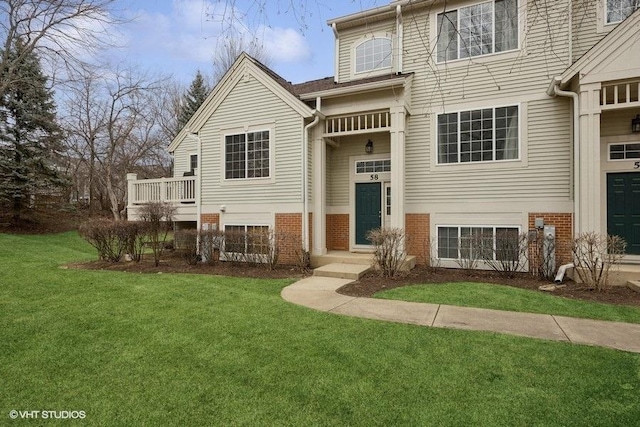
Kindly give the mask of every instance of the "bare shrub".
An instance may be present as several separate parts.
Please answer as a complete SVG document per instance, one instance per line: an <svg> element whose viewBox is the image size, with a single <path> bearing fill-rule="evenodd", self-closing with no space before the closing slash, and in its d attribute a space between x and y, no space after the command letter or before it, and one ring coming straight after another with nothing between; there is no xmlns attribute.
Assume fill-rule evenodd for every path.
<svg viewBox="0 0 640 427"><path fill-rule="evenodd" d="M181 230L177 230L174 235L175 248L180 257L189 265L196 265L200 260L200 256L198 244L199 236L197 229L185 229Z"/></svg>
<svg viewBox="0 0 640 427"><path fill-rule="evenodd" d="M625 240L618 236L604 235L593 232L587 232L579 235L573 240L572 251L574 259L575 269L581 282L585 283L590 289L594 289L600 291L604 290L608 284L610 269L619 263L626 250L626 244Z"/></svg>
<svg viewBox="0 0 640 427"><path fill-rule="evenodd" d="M224 233L217 229L210 229L208 230L201 230L199 234L200 238L199 243L199 250L202 261L210 264L214 264L220 260L220 251L224 243Z"/></svg>
<svg viewBox="0 0 640 427"><path fill-rule="evenodd" d="M529 231L528 240L529 269L532 274L546 280L553 280L555 276L555 255L557 247L556 240L544 235L543 228Z"/></svg>
<svg viewBox="0 0 640 427"><path fill-rule="evenodd" d="M167 241L167 237L173 226L172 220L175 212L175 207L168 203L160 202L150 202L141 207L140 212L140 217L142 221L146 223L149 241L148 241L154 256L154 265L158 266Z"/></svg>
<svg viewBox="0 0 640 427"><path fill-rule="evenodd" d="M493 232L486 232L482 229L474 229L476 228L470 230L469 234L460 236L460 255L456 262L461 268L469 270L476 269L480 261L493 256Z"/></svg>
<svg viewBox="0 0 640 427"><path fill-rule="evenodd" d="M406 239L406 235L403 229L395 228L379 228L368 231L366 238L371 242L374 247L374 263L384 277L394 277L398 275L407 257L405 250Z"/></svg>
<svg viewBox="0 0 640 427"><path fill-rule="evenodd" d="M527 234L521 234L513 233L512 229L496 230L495 245L490 252L486 250L485 254L490 255L483 260L490 268L504 276L510 278L514 277L516 273L524 270L527 264L528 258L528 241Z"/></svg>
<svg viewBox="0 0 640 427"><path fill-rule="evenodd" d="M116 221L102 218L90 220L82 224L79 228L79 232L81 236L97 249L99 258L111 262L119 262L127 248L128 242L128 235L125 221Z"/></svg>
<svg viewBox="0 0 640 427"><path fill-rule="evenodd" d="M142 222L127 222L123 221L124 230L126 237L126 253L130 256L132 261L137 262L141 262L148 239L148 234L146 224Z"/></svg>

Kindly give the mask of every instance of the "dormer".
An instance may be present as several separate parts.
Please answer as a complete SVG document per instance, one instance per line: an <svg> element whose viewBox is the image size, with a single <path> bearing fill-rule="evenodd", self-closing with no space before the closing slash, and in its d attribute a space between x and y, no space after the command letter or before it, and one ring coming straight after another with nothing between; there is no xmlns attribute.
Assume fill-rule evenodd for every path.
<svg viewBox="0 0 640 427"><path fill-rule="evenodd" d="M401 55L402 35L402 15L400 6L391 4L328 21L333 30L335 38L335 82L340 83L372 77L400 73L402 61Z"/></svg>

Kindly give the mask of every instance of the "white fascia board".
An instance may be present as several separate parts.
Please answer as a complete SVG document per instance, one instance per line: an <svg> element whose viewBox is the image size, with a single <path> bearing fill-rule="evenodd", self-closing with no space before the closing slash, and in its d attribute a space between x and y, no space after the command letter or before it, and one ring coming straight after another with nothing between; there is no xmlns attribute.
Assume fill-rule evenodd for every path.
<svg viewBox="0 0 640 427"><path fill-rule="evenodd" d="M311 100L320 97L324 98L329 97L349 95L349 94L365 92L400 86L404 87L408 77L399 77L399 78L368 83L343 87L342 88L330 89L316 92L308 93L301 95L301 100Z"/></svg>

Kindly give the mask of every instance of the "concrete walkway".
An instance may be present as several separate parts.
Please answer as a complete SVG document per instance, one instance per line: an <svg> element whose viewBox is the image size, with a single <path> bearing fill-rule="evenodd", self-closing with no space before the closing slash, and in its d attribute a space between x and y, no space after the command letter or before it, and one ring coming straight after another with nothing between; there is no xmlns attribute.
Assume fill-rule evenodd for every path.
<svg viewBox="0 0 640 427"><path fill-rule="evenodd" d="M285 301L323 311L357 317L435 327L496 332L536 338L607 347L632 352L640 353L640 324L635 324L574 318L550 315L514 312L433 304L355 297L338 294L336 290L353 280L325 277L307 277L283 289L281 295Z"/></svg>

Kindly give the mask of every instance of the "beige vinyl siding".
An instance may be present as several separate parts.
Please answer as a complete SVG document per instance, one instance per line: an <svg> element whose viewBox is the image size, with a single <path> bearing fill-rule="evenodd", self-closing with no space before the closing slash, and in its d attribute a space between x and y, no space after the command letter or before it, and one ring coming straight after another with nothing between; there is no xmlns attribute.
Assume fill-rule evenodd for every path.
<svg viewBox="0 0 640 427"><path fill-rule="evenodd" d="M637 139L636 134L632 134L631 129L631 120L634 118L637 111L632 109L630 110L621 109L619 110L606 111L601 114L600 127L600 133L601 137L620 136L628 135L630 138Z"/></svg>
<svg viewBox="0 0 640 427"><path fill-rule="evenodd" d="M174 152L174 177L182 177L185 172L190 171L190 154L197 154L197 141L195 137L187 136L179 145Z"/></svg>
<svg viewBox="0 0 640 427"><path fill-rule="evenodd" d="M343 137L339 148L330 148L327 152L327 162L328 166L327 175L327 205L336 207L349 205L350 165L350 156L360 156L366 160L365 145L369 138L374 142L374 154L390 153L390 138L388 133L375 134Z"/></svg>
<svg viewBox="0 0 640 427"><path fill-rule="evenodd" d="M240 80L200 131L203 144L202 155L203 204L230 203L301 202L302 174L301 160L303 119L277 96L250 75ZM223 141L224 135L244 132L244 126L252 126L251 130L270 130L271 162L270 179L250 179L224 180L224 154Z"/></svg>
<svg viewBox="0 0 640 427"><path fill-rule="evenodd" d="M379 33L395 33L395 21L388 21L375 23L354 29L345 30L340 33L339 45L338 66L338 77L340 82L348 81L352 79L354 65L352 61L352 55L354 44L361 40L363 36ZM361 75L357 78L365 77Z"/></svg>
<svg viewBox="0 0 640 427"><path fill-rule="evenodd" d="M577 60L583 55L594 45L606 35L604 32L598 33L598 29L597 20L603 18L598 12L598 8L603 8L602 0L598 1L588 0L579 0L573 2L573 61Z"/></svg>
<svg viewBox="0 0 640 427"><path fill-rule="evenodd" d="M559 51L566 48L568 39L568 21L545 22L539 21L529 22L525 51L492 55L468 60L452 61L446 64L434 64L434 58L424 54L430 32L428 11L426 10L405 19L405 39L404 72L414 72L412 99L412 115L409 119L406 141L406 201L410 204L435 202L494 200L512 198L523 200L545 198L569 199L570 195L570 127L571 119L568 100L547 98L545 92L552 77L561 73L566 67L568 59L549 49L550 38ZM519 103L520 100L521 132L521 161L483 165L434 166L435 133L436 113L465 109L469 105L492 107ZM549 1L550 13L561 13L564 5ZM434 77L433 68L439 71Z"/></svg>

